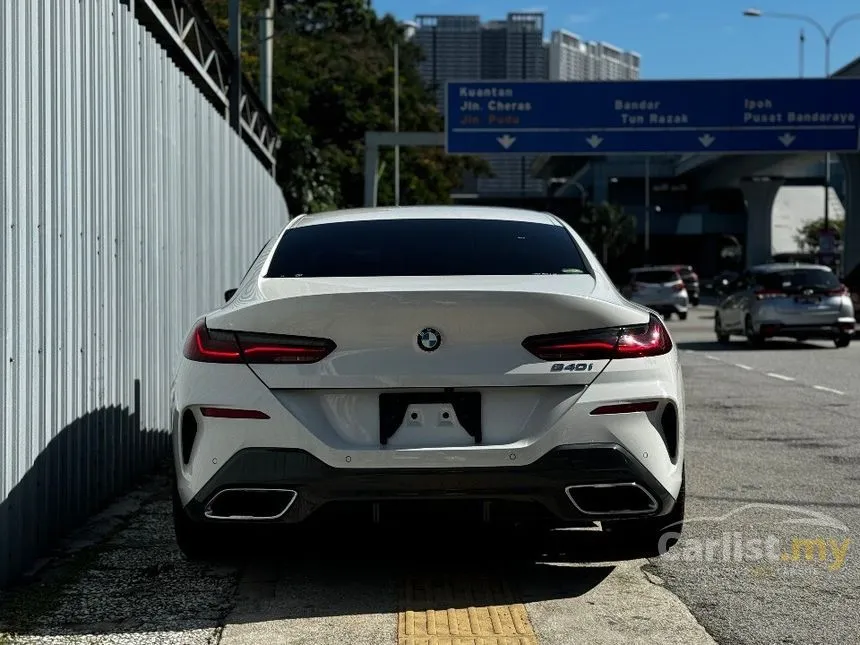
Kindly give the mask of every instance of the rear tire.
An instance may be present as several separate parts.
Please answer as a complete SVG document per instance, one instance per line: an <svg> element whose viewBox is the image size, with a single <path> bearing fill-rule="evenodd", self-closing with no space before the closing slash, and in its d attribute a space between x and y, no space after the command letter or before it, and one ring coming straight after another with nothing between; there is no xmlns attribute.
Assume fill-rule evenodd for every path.
<svg viewBox="0 0 860 645"><path fill-rule="evenodd" d="M175 538L180 550L189 561L201 561L210 560L218 555L223 544L218 527L211 527L196 521L189 517L182 506L175 480L172 486L172 510Z"/></svg>
<svg viewBox="0 0 860 645"><path fill-rule="evenodd" d="M745 320L745 334L749 345L753 347L759 348L763 346L766 341L762 335L755 332L752 323L751 317L747 316Z"/></svg>
<svg viewBox="0 0 860 645"><path fill-rule="evenodd" d="M730 340L730 335L723 330L720 314L716 312L714 320L714 329L717 339L718 343L723 344L729 344Z"/></svg>
<svg viewBox="0 0 860 645"><path fill-rule="evenodd" d="M678 315L679 320L683 321L687 319L688 317L688 312L680 312L676 315Z"/></svg>
<svg viewBox="0 0 860 645"><path fill-rule="evenodd" d="M700 301L698 297L693 297L690 299L690 303L692 307L696 307L699 305Z"/></svg>
<svg viewBox="0 0 860 645"><path fill-rule="evenodd" d="M676 544L682 531L685 517L686 485L685 468L681 485L675 504L670 512L665 515L651 518L627 520L619 520L603 523L603 530L609 534L614 546L624 550L634 550L633 556L644 557L656 557L664 554Z"/></svg>
<svg viewBox="0 0 860 645"><path fill-rule="evenodd" d="M836 348L846 348L850 346L852 338L850 335L844 334L834 339L834 343Z"/></svg>

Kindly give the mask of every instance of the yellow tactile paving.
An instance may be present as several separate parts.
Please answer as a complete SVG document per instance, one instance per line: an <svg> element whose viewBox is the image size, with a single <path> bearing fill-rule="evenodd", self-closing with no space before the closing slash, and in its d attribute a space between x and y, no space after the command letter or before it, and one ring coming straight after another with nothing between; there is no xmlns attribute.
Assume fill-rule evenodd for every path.
<svg viewBox="0 0 860 645"><path fill-rule="evenodd" d="M401 597L401 610L398 617L398 645L537 645L536 637L524 605L518 602L511 589L503 580L483 575L460 575L440 574L429 576L417 576L406 580Z"/></svg>

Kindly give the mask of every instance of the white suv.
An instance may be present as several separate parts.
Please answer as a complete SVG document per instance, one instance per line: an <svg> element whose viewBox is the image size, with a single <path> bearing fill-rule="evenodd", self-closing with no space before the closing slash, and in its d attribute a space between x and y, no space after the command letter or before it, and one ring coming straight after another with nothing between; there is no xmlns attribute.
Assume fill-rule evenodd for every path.
<svg viewBox="0 0 860 645"><path fill-rule="evenodd" d="M688 315L689 303L689 295L682 277L675 269L643 267L630 270L630 280L625 290L625 294L631 301L647 307L667 317L676 314L680 320L685 320Z"/></svg>

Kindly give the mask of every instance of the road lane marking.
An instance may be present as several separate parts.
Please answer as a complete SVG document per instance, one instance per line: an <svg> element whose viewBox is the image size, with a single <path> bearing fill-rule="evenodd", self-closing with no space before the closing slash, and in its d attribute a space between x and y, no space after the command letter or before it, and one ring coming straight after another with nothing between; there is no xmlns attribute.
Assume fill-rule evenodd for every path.
<svg viewBox="0 0 860 645"><path fill-rule="evenodd" d="M755 368L749 365L741 363L730 363L717 356L709 354L703 354L704 357L711 360L720 362L727 365L731 365L740 369L747 371L761 372ZM812 388L816 390L842 396L846 394L844 391L820 385L814 385L802 384ZM787 382L795 382L797 378L771 372L764 373L769 377ZM694 353L694 350L685 350L686 353Z"/></svg>
<svg viewBox="0 0 860 645"><path fill-rule="evenodd" d="M537 645L537 638L524 604L518 601L511 589L503 580L481 575L439 575L431 576L411 576L404 586L398 618L398 645L431 645L447 643L480 643L484 645Z"/></svg>
<svg viewBox="0 0 860 645"><path fill-rule="evenodd" d="M793 381L797 380L795 378L775 373L767 372L767 376L777 379L785 381Z"/></svg>
<svg viewBox="0 0 860 645"><path fill-rule="evenodd" d="M835 389L824 386L818 385L814 385L813 388L820 391L831 393L844 396L845 392Z"/></svg>

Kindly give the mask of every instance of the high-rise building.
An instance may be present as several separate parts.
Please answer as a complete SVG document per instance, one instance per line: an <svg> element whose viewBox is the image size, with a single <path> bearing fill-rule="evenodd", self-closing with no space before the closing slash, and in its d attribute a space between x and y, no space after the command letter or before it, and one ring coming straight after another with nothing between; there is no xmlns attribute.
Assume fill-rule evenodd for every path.
<svg viewBox="0 0 860 645"><path fill-rule="evenodd" d="M424 57L419 66L419 71L422 77L435 93L438 107L444 111L445 82L449 80L477 79L482 77L482 32L480 16L456 15L452 16L416 16L413 41L421 47Z"/></svg>
<svg viewBox="0 0 860 645"><path fill-rule="evenodd" d="M542 80L547 78L547 50L544 44L543 13L509 13L505 19L481 23L479 16L417 16L414 40L422 49L425 58L420 67L420 72L425 81L434 89L438 107L444 111L444 94L446 82L450 80L511 79ZM530 177L530 168L534 156L520 157L487 157L495 177L475 179L466 178L464 190L484 195L493 194L529 195L546 193L544 181Z"/></svg>
<svg viewBox="0 0 860 645"><path fill-rule="evenodd" d="M509 13L505 19L482 23L479 15L420 15L416 17L413 40L422 48L424 58L419 69L424 80L434 91L438 107L443 111L446 81L505 79L542 80L633 80L639 78L640 56L605 43L585 41L575 34L563 30L555 31L547 44L544 40L544 13ZM516 157L499 155L487 157L495 177L477 179L465 178L463 190L481 195L525 195L546 194L545 181L530 177L530 169L535 156Z"/></svg>
<svg viewBox="0 0 860 645"><path fill-rule="evenodd" d="M637 53L625 51L613 45L602 42L586 41L576 34L563 30L553 31L549 44L549 65L548 76L550 80L573 81L598 80L638 80L640 75L641 56Z"/></svg>

